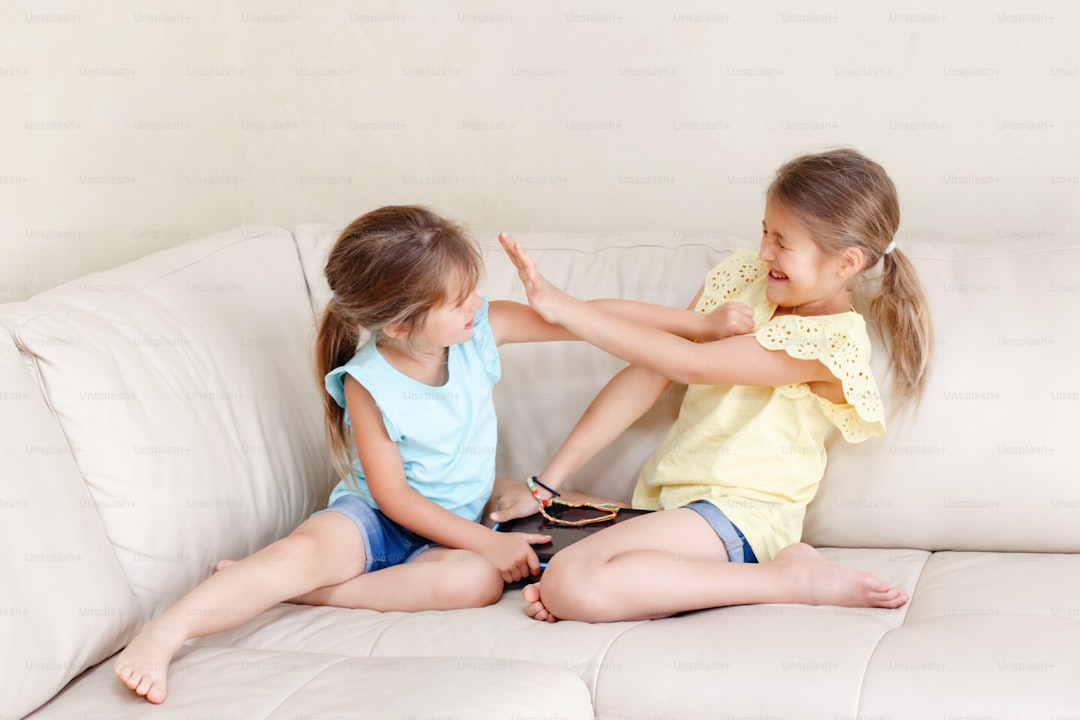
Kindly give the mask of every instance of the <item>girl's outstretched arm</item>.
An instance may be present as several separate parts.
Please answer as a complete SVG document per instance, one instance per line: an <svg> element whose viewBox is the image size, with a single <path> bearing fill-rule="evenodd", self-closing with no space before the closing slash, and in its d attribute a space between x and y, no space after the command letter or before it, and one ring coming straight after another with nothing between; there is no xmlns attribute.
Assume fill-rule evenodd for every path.
<svg viewBox="0 0 1080 720"><path fill-rule="evenodd" d="M752 310L746 304L734 302L725 304L708 314L692 311L701 293L700 289L687 309L621 299L600 299L585 301L589 305L621 318L629 319L688 339L710 341L753 330ZM490 303L489 320L497 345L507 343L578 339L570 330L541 316L534 307L511 301L497 300ZM500 233L499 238L504 245L515 242L505 233Z"/></svg>
<svg viewBox="0 0 1080 720"><path fill-rule="evenodd" d="M696 343L674 335L603 311L563 292L546 281L537 270L534 262L520 245L507 236L500 236L500 242L517 269L531 304L546 321L562 325L579 337L626 361L647 367L675 381L690 384L731 384L774 386L805 382L839 385L839 381L819 361L794 359L782 351L765 350L753 337L742 335L707 343Z"/></svg>

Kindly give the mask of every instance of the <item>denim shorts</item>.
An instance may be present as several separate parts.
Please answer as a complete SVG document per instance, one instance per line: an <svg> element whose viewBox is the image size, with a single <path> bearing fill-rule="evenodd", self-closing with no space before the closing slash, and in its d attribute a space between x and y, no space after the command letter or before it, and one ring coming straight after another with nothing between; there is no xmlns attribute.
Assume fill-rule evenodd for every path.
<svg viewBox="0 0 1080 720"><path fill-rule="evenodd" d="M363 538L366 556L365 573L409 562L421 552L435 546L436 544L397 524L357 495L343 495L335 500L326 508L313 514L312 517L327 512L336 512L344 515L355 523Z"/></svg>
<svg viewBox="0 0 1080 720"><path fill-rule="evenodd" d="M700 500L683 507L693 510L703 517L713 529L724 544L731 562L752 563L758 563L757 559L750 545L741 531L726 516L723 512L714 505L706 500Z"/></svg>

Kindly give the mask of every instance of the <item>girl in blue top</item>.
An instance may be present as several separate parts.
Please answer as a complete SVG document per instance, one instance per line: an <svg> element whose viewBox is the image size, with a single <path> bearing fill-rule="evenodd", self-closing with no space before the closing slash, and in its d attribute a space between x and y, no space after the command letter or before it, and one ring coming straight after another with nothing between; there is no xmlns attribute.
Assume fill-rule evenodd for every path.
<svg viewBox="0 0 1080 720"><path fill-rule="evenodd" d="M504 584L540 572L533 544L550 540L548 536L496 532L478 522L495 482L496 423L491 391L501 372L496 346L508 342L573 339L566 329L547 322L526 305L504 301L487 303L476 291L482 268L481 252L459 227L421 207L394 205L367 213L346 228L331 251L324 271L334 296L321 317L315 359L326 388L325 413L329 442L342 480L332 493L330 503L287 536L240 562L222 561L210 577L145 627L116 660L114 672L132 690L154 704L165 701L168 662L186 640L235 627L282 601L390 611L450 609L484 606L501 598ZM712 337L725 332L720 319L685 311L620 301L596 301L610 313L639 319L685 337Z"/></svg>

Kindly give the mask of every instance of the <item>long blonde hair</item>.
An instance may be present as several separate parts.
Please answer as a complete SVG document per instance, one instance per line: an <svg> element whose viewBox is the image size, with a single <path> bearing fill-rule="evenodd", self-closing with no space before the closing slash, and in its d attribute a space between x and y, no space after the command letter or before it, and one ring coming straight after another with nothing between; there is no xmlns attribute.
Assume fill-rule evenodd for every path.
<svg viewBox="0 0 1080 720"><path fill-rule="evenodd" d="M918 401L924 388L932 354L933 336L929 313L921 283L911 262L893 242L900 220L899 203L895 186L881 166L852 149L837 149L798 157L781 166L767 191L768 200L778 202L806 226L815 242L827 253L838 254L848 247L859 247L867 260L856 279L856 290L869 294L870 319L888 347L893 395L900 405ZM881 261L881 272L872 279L868 272Z"/></svg>
<svg viewBox="0 0 1080 720"><path fill-rule="evenodd" d="M447 301L464 299L450 297L449 293L463 287L469 292L478 283L482 270L482 257L478 247L462 227L421 206L385 206L369 212L355 220L342 232L329 254L324 273L334 296L322 313L316 341L315 364L318 385L322 388L326 374L349 361L356 352L366 332L371 334L367 342L376 342L386 326L395 324L404 328L410 337L419 332L429 312ZM352 478L344 420L345 411L329 394L324 392L324 419L335 468L341 477Z"/></svg>

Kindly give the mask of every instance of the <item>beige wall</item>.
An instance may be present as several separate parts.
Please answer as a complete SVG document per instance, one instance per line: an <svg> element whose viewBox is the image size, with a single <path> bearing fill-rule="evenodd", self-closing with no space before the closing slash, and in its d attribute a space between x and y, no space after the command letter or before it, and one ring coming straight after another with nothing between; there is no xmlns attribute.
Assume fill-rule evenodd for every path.
<svg viewBox="0 0 1080 720"><path fill-rule="evenodd" d="M582 3L390 2L364 0L85 3L80 0L4 3L0 52L0 138L0 300L15 299L181 241L245 223L290 225L307 220L345 222L376 204L419 201L479 227L525 231L677 228L692 236L714 228L756 240L763 188L775 166L795 153L837 144L852 144L885 164L901 189L904 236L970 243L986 238L1076 237L1080 205L1080 11L1073 0L877 4L860 2L774 3L632 0Z"/></svg>

